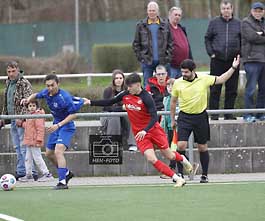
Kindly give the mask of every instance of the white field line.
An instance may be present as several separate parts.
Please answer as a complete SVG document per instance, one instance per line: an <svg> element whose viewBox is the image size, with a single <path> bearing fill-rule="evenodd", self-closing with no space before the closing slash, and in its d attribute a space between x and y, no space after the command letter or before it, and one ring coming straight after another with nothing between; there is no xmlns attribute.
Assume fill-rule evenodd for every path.
<svg viewBox="0 0 265 221"><path fill-rule="evenodd" d="M18 219L18 218L3 214L0 214L0 219L8 221L24 221L20 219Z"/></svg>

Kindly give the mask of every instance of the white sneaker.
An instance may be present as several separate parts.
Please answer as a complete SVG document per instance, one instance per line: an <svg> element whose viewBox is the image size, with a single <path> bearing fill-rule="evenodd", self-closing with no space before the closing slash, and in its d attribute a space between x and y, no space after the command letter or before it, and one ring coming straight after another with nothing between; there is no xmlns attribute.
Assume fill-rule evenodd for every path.
<svg viewBox="0 0 265 221"><path fill-rule="evenodd" d="M138 146L131 145L133 146L129 146L129 151L135 151L136 152L138 148L136 147Z"/></svg>
<svg viewBox="0 0 265 221"><path fill-rule="evenodd" d="M37 180L39 181L37 182L45 182L53 180L54 178L51 173L47 173L49 174L45 174Z"/></svg>
<svg viewBox="0 0 265 221"><path fill-rule="evenodd" d="M174 179L173 177L173 182L175 182L177 183L173 186L176 187L183 187L186 183L185 179L184 179L181 177L178 176Z"/></svg>
<svg viewBox="0 0 265 221"><path fill-rule="evenodd" d="M184 155L180 155L183 157L183 161L180 162L182 163L185 170L188 174L192 174L193 168L193 166L191 164Z"/></svg>
<svg viewBox="0 0 265 221"><path fill-rule="evenodd" d="M34 180L33 176L31 175L26 175L26 176L18 178L18 181L23 182L33 182Z"/></svg>

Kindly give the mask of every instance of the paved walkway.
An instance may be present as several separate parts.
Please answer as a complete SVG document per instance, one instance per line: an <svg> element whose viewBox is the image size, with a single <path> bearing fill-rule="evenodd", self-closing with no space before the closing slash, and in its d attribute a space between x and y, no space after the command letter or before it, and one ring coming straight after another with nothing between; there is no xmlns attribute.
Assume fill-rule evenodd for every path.
<svg viewBox="0 0 265 221"><path fill-rule="evenodd" d="M133 185L156 184L170 184L172 183L171 179L160 179L159 176L119 176L115 177L75 177L70 181L69 186L76 186L85 185L90 186L97 185L101 185L105 186L110 185ZM265 181L265 173L242 173L240 174L210 174L209 177L210 183L223 182L236 182L259 181ZM36 187L51 186L55 186L57 182L57 178L52 181L48 182L35 182L25 183L17 182L17 187L29 187L33 186ZM199 183L200 176L196 175L193 181L187 180L187 183Z"/></svg>

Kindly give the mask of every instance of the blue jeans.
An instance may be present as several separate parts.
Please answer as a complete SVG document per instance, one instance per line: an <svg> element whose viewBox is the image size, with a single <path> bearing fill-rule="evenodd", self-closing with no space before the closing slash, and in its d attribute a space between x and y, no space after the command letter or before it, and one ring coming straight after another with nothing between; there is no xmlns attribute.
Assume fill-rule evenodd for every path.
<svg viewBox="0 0 265 221"><path fill-rule="evenodd" d="M245 91L245 108L255 108L254 100L254 96L256 89L256 84L258 84L258 90L256 102L256 108L264 108L265 106L265 63L253 62L249 62L251 63L245 63L244 66L246 72L246 76L247 80ZM263 114L257 114L257 117L259 117ZM249 115L251 114L246 114Z"/></svg>
<svg viewBox="0 0 265 221"><path fill-rule="evenodd" d="M181 68L177 68L170 66L170 73L169 74L170 78L175 78L176 79L182 76Z"/></svg>
<svg viewBox="0 0 265 221"><path fill-rule="evenodd" d="M159 61L152 61L154 62L150 65L143 63L141 64L143 75L144 81L143 83L144 89L148 83L148 79L151 77L153 77L153 72L155 71L156 67L159 63Z"/></svg>
<svg viewBox="0 0 265 221"><path fill-rule="evenodd" d="M14 147L16 150L17 157L16 174L20 176L25 176L26 174L25 164L26 150L26 146L23 145L24 132L24 128L22 127L17 127L16 124L15 120L12 120L11 123L11 128L10 132L12 140ZM37 175L37 173L33 166L33 175Z"/></svg>

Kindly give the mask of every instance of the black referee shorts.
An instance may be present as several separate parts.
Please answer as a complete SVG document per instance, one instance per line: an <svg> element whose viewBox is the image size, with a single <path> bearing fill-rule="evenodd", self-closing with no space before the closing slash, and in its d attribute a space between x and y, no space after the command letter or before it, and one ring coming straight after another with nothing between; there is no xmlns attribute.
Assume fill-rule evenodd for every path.
<svg viewBox="0 0 265 221"><path fill-rule="evenodd" d="M178 135L179 141L188 141L189 137L192 131L194 134L194 141L199 144L206 144L209 139L210 141L210 131L208 115L206 111L201 112L203 113L197 114L188 114L181 111L180 110L177 121Z"/></svg>

